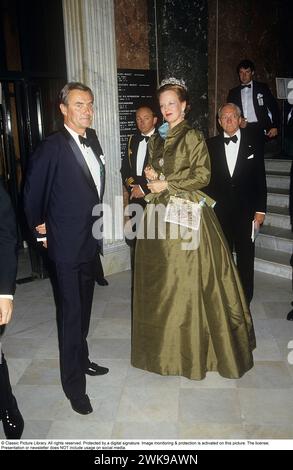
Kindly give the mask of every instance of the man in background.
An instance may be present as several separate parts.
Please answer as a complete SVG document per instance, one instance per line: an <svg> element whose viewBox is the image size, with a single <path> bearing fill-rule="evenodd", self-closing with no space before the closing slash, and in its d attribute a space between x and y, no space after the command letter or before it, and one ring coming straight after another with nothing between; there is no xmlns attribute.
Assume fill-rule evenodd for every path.
<svg viewBox="0 0 293 470"><path fill-rule="evenodd" d="M293 163L291 164L290 177L290 181L289 200L289 211L291 226L291 231L293 231ZM292 321L293 321L293 308L287 315L287 320ZM293 270L293 253L291 256L290 263ZM293 277L292 279L292 287L293 285ZM293 306L293 302L291 302L292 307Z"/></svg>
<svg viewBox="0 0 293 470"><path fill-rule="evenodd" d="M253 297L254 271L254 240L257 232L265 217L267 193L264 161L254 144L249 133L244 129L240 129L241 119L241 111L234 103L228 103L220 107L218 114L219 123L223 130L221 134L207 140L207 144L211 161L211 177L209 185L203 190L216 201L215 211L227 240L231 251L236 253L236 262L246 298L249 305Z"/></svg>
<svg viewBox="0 0 293 470"><path fill-rule="evenodd" d="M0 339L4 330L4 326L10 322L13 309L13 295L15 291L15 287L17 267L17 234L14 214L10 199L4 188L0 179ZM7 439L20 439L24 428L24 423L23 418L18 408L17 402L12 392L7 364L0 345L0 418L2 421L4 433Z"/></svg>
<svg viewBox="0 0 293 470"><path fill-rule="evenodd" d="M146 204L144 197L149 191L147 187L147 181L145 177L144 170L147 164L148 155L147 152L147 143L149 139L155 132L157 122L157 118L150 106L142 105L136 111L136 116L137 132L130 136L128 141L127 150L122 160L121 173L123 184L128 193L128 199L130 212L131 214L131 203L138 204L144 208ZM136 240L135 234L136 232L136 227L135 224L132 228L133 232L132 237L126 240L129 245L134 248Z"/></svg>
<svg viewBox="0 0 293 470"><path fill-rule="evenodd" d="M237 73L240 81L240 85L230 90L227 98L227 102L236 104L241 109L241 117L240 128L248 128L255 140L255 144L259 147L260 152L263 153L264 149L265 139L270 140L277 137L280 123L279 108L276 100L272 94L269 88L266 84L254 80L255 70L255 66L253 62L249 60L242 60L237 67Z"/></svg>

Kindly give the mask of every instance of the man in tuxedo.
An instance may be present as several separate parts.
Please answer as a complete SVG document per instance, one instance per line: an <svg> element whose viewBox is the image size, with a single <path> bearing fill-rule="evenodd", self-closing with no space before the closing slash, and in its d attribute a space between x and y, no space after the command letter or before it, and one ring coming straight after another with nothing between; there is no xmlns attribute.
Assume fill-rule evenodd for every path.
<svg viewBox="0 0 293 470"><path fill-rule="evenodd" d="M98 254L97 261L97 274L96 281L98 285L103 286L108 286L109 283L108 282L105 278L104 276L104 272L100 257Z"/></svg>
<svg viewBox="0 0 293 470"><path fill-rule="evenodd" d="M147 143L150 136L154 134L157 121L157 118L150 106L142 105L136 111L136 124L138 129L136 133L130 136L128 141L127 150L122 160L121 172L123 184L127 191L130 205L129 208L131 213L131 204L139 204L143 209L146 204L144 197L149 191L147 187L147 181L145 177L144 172L147 162ZM127 239L128 244L134 248L136 239L135 236L136 228L133 224L133 239Z"/></svg>
<svg viewBox="0 0 293 470"><path fill-rule="evenodd" d="M293 156L293 104L286 100L284 103L284 148L286 155L288 155Z"/></svg>
<svg viewBox="0 0 293 470"><path fill-rule="evenodd" d="M93 236L92 230L95 219L92 215L93 208L102 202L105 183L105 165L103 153L98 139L94 130L90 128L93 116L93 94L90 88L78 82L70 82L60 92L60 109L64 119L63 129L47 137L37 149L30 159L24 190L24 204L29 226L41 232L40 227L45 226L48 255L53 264L51 276L56 304L61 376L63 389L74 411L81 414L88 414L92 412L91 404L86 392L86 375L102 375L107 373L108 369L90 361L87 340L95 280L97 275L97 253L102 251L102 233L97 233Z"/></svg>
<svg viewBox="0 0 293 470"><path fill-rule="evenodd" d="M17 266L17 236L15 218L10 199L3 186L0 180L0 339L5 326L11 319L13 308L13 295L15 291L15 286ZM7 364L0 345L0 418L2 421L4 433L7 439L20 439L24 428L24 422L21 414L18 408L16 400L12 392Z"/></svg>
<svg viewBox="0 0 293 470"><path fill-rule="evenodd" d="M250 134L244 129L240 129L241 117L241 111L235 104L229 103L222 106L218 111L219 123L223 130L221 134L207 140L207 144L211 161L211 175L210 184L203 190L216 201L215 211L232 252L236 252L237 265L248 304L252 301L253 293L254 269L254 236L259 227L264 221L266 209L266 200L267 194L264 161L251 141Z"/></svg>
<svg viewBox="0 0 293 470"><path fill-rule="evenodd" d="M242 60L237 67L237 73L240 81L240 85L230 90L227 98L227 102L235 103L241 109L241 118L240 127L249 129L253 137L261 152L263 152L264 148L265 138L269 140L278 136L278 128L280 124L279 110L277 102L266 84L254 80L255 68L254 63L249 60Z"/></svg>
<svg viewBox="0 0 293 470"><path fill-rule="evenodd" d="M293 231L293 162L291 165L290 176L290 180L289 199L289 211L291 226L291 231ZM292 321L293 321L293 308L287 315L287 320ZM293 254L292 254L290 259L290 263L293 270ZM293 276L292 278L292 288L293 286ZM291 302L292 307L293 306L293 302Z"/></svg>

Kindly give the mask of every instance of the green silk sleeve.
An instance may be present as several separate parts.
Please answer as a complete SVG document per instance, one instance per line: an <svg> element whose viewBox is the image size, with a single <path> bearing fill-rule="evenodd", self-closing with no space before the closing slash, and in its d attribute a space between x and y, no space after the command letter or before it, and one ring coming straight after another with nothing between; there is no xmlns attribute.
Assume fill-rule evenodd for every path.
<svg viewBox="0 0 293 470"><path fill-rule="evenodd" d="M177 175L176 173L167 176L168 188L171 195L184 191L191 192L202 188L208 185L210 178L210 160L206 144L201 133L192 129L186 134L185 139L184 152L188 152L190 166L188 174L185 175L184 172L179 171ZM180 149L176 150L179 154L175 156L180 160Z"/></svg>

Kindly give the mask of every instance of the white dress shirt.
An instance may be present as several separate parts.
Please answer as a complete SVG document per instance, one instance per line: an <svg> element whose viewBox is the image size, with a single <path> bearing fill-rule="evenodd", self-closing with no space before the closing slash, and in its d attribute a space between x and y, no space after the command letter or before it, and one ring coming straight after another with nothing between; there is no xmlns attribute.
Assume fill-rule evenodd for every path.
<svg viewBox="0 0 293 470"><path fill-rule="evenodd" d="M253 101L253 81L252 81L247 85L251 84L251 88L245 87L243 86L241 90L241 98L244 118L246 118L249 123L258 121L255 111Z"/></svg>
<svg viewBox="0 0 293 470"><path fill-rule="evenodd" d="M146 155L147 147L147 143L145 139L143 139L139 144L137 153L136 166L136 175L140 177L143 173L143 167ZM150 136L154 134L155 130L156 129L154 129L147 134L142 134L142 136L150 137Z"/></svg>
<svg viewBox="0 0 293 470"><path fill-rule="evenodd" d="M239 148L241 136L240 128L238 130L235 134L238 138L236 142L231 141L227 144L224 144L226 157L227 164L231 178L233 175L233 173L236 165ZM230 137L225 131L224 133L224 137Z"/></svg>
<svg viewBox="0 0 293 470"><path fill-rule="evenodd" d="M64 126L74 139L82 153L88 167L97 189L98 194L100 194L101 184L100 165L92 149L80 143L79 139L79 135L65 124ZM82 137L86 137L85 133Z"/></svg>

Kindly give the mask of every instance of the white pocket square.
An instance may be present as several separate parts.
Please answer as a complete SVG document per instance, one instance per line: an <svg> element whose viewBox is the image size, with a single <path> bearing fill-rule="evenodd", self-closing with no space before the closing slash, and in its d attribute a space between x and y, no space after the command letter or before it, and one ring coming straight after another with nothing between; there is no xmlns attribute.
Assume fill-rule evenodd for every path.
<svg viewBox="0 0 293 470"><path fill-rule="evenodd" d="M250 159L254 158L254 154L251 154L251 155L246 158L248 159Z"/></svg>
<svg viewBox="0 0 293 470"><path fill-rule="evenodd" d="M104 166L105 166L105 159L104 155L100 155L100 158Z"/></svg>

